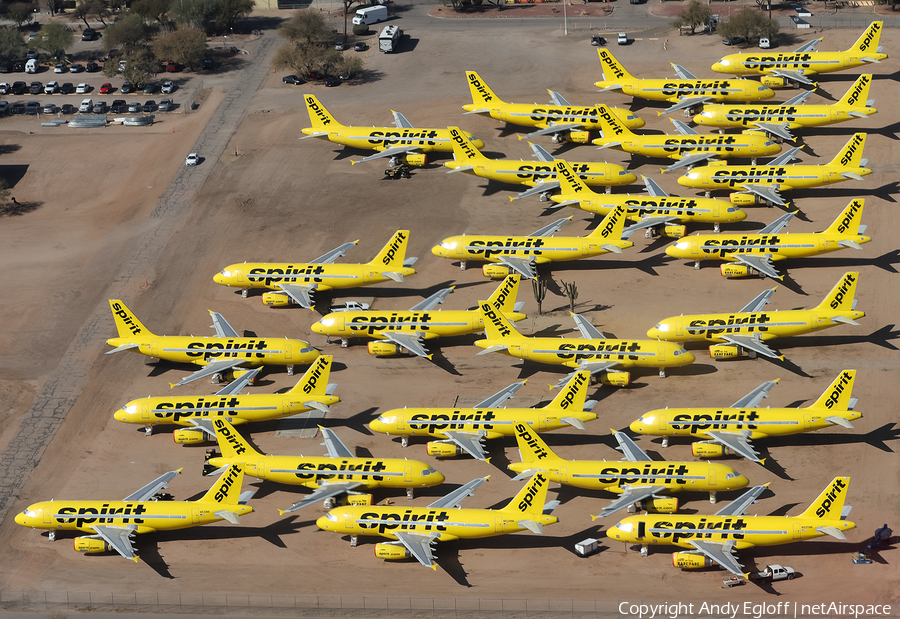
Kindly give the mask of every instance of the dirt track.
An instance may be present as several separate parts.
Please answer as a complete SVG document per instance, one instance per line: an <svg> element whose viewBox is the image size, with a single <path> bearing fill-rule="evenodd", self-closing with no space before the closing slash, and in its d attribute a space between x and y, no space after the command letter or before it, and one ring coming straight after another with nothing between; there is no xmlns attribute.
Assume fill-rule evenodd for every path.
<svg viewBox="0 0 900 619"><path fill-rule="evenodd" d="M509 203L510 190L435 166L416 171L412 181L381 181L384 162L351 166L342 148L315 140L296 140L308 120L300 102L305 87L287 88L271 73L239 129L212 173L146 277L127 279L120 269L135 241L154 224L147 219L223 92L217 89L201 113L145 130L61 135L56 131L3 130L4 144L20 146L3 161L30 165L12 195L42 205L31 213L1 221L0 253L8 278L2 301L0 445L9 443L36 392L58 377L60 358L88 318L106 299L113 282L148 327L161 334L209 333L207 308L221 312L238 330L308 339L336 357L339 404L328 420L346 442L379 455L429 459L418 442L406 449L360 426L386 409L408 405L450 405L457 396L487 396L521 377L534 376L516 402L529 405L545 398L556 375L546 368L519 364L501 355L476 356L471 336L439 346L435 364L421 359L373 359L361 344L344 350L307 331L315 315L303 309L272 310L212 283L212 275L226 264L244 260L310 259L348 240L362 239L343 261L367 261L397 228L411 229L411 255L419 256L418 274L402 285L383 285L340 294L337 298L375 298L375 308L407 308L439 287L458 283L444 307L469 308L495 288L475 268L463 272L429 253L442 237L463 232L527 233L549 223L538 200ZM164 392L184 371L146 365L138 355L102 355L109 347L100 339L85 344L86 386L0 528L0 589L7 590L250 591L260 593L458 596L629 599L732 599L718 572L691 573L674 570L664 549L645 559L603 539L603 529L614 523L589 519L612 495L560 490L559 522L541 537L525 534L441 546L437 574L414 563L387 563L373 558L370 542L356 548L313 525L322 508L313 506L288 519L276 515L302 491L262 483L242 528L224 524L146 537L137 543L145 563L130 565L115 556L81 557L69 545L15 526L11 516L32 502L56 497L113 498L126 495L168 469L186 467L169 489L179 500L206 490L211 481L199 476L204 449L176 446L165 432L146 439L140 430L112 420L113 411L131 398ZM898 398L896 338L895 207L898 143L893 133L897 111L894 58L880 65L871 93L880 112L869 119L808 133L806 161L828 160L855 130L871 130L865 154L875 172L863 180L794 195L803 213L790 232L823 230L852 197L865 196L870 245L795 264L772 299L774 309L814 306L846 270L860 270L859 307L868 313L859 327L842 327L776 344L789 361L747 360L715 364L698 349L698 362L660 379L645 372L627 389L596 388L600 418L587 429L544 436L565 457L617 459L607 428L622 428L647 410L672 405L728 405L764 380L782 377L768 404L811 403L844 367L860 370L854 393L864 414L855 432L841 429L760 444L772 457L766 469L745 461L732 462L755 483L773 482L756 512L797 514L836 474L851 475L851 518L858 526L847 543L823 540L741 553L747 568L780 561L803 573L803 579L775 586L791 600L826 601L867 602L897 602L897 571L892 551L870 567L851 566L849 553L896 514L898 478L894 408ZM529 147L493 120L459 114L468 99L462 70L476 68L501 98L516 101L545 101L548 87L581 104L600 100L591 83L599 76L596 53L585 40L527 26L514 38L470 37L430 30L412 52L367 59L380 78L367 84L312 90L343 124L387 124L394 108L420 127L459 124L486 141L488 155L530 158ZM711 265L699 271L664 257L662 243L635 238L636 247L613 259L602 258L556 266L543 317L524 286L525 333L572 330L559 281L578 282L578 308L601 330L625 337L641 337L658 319L675 313L737 310L771 283L759 280L725 281ZM667 61L681 63L702 76L724 50L717 39L678 37L615 50L632 73L668 75ZM492 480L465 503L472 507L502 506L520 488L504 476L506 463L517 458L514 440L494 444L491 465L464 459L435 463L454 485L491 472ZM279 439L272 423L252 429L252 440L267 453L321 453L320 440ZM822 90L836 100L856 77L852 72L821 79ZM577 559L571 546L585 537L600 537L604 550L589 560ZM686 443L665 449L643 438L638 444L668 459L691 458ZM756 208L738 229L754 230L778 216L776 209ZM296 382L278 372L268 374L257 390L273 393ZM561 234L579 235L597 222L577 211ZM651 130L671 130L653 107L635 107ZM847 48L858 32L827 32L828 49ZM597 158L589 145L558 150L570 160ZM660 178L654 163L640 168L676 194L675 176ZM450 485L421 493L415 504L425 504L449 490ZM688 511L714 512L702 496L692 496ZM741 599L766 597L767 591L744 586ZM212 393L210 384L193 383L183 393ZM897 32L887 30L881 44L895 51ZM602 101L625 106L625 98L608 94ZM628 161L622 153L604 152L609 161ZM241 577L222 580L239 565Z"/></svg>

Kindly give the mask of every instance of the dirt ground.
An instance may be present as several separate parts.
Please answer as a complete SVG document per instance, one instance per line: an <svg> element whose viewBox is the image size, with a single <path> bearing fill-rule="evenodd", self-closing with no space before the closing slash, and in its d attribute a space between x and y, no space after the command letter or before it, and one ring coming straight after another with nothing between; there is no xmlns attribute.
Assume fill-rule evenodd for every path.
<svg viewBox="0 0 900 619"><path fill-rule="evenodd" d="M407 308L444 285L458 284L444 308L469 308L495 288L476 267L465 271L432 256L429 248L446 236L465 232L528 233L552 221L536 199L509 203L512 190L430 164L407 181L382 181L383 161L350 166L351 151L317 140L297 141L308 121L300 95L310 90L345 124L387 124L394 108L420 127L458 124L484 140L489 156L531 157L518 129L460 111L468 99L463 70L476 68L502 99L545 102L550 87L576 103L630 104L622 95L597 95L598 59L586 39L527 24L505 39L432 29L407 53L366 57L374 79L338 88L287 87L272 73L221 159L202 164L216 167L146 276L121 272L152 211L228 84L216 88L198 114L144 129L72 133L2 123L3 163L29 166L12 191L19 201L41 203L34 211L0 220L0 261L5 267L6 294L0 296L0 445L11 441L37 392L59 376L61 358L91 314L117 289L150 330L163 334L210 334L207 308L221 312L238 330L307 339L336 358L332 379L342 400L325 420L346 443L377 455L429 460L448 477L448 484L419 493L413 504L423 505L477 476L493 475L465 504L470 507L501 506L522 487L506 475L506 464L519 458L513 440L494 442L490 464L464 459L437 461L425 455L423 440L407 448L362 426L381 412L406 405L451 406L457 397L486 397L519 378L533 377L516 401L522 406L548 399L559 372L496 355L477 355L470 336L435 346L435 362L414 358L374 359L361 344L343 350L307 330L317 315L304 309L273 310L211 282L216 271L237 260L308 260L348 240L362 240L342 261L367 262L397 228L411 230L410 255L419 256L418 273L404 282L335 294L336 300L373 297L375 308ZM865 223L874 240L862 248L795 263L771 300L773 309L813 307L846 270L860 270L859 307L867 312L860 324L774 343L788 361L748 360L714 364L699 347L697 362L659 379L654 371L635 373L628 389L592 388L600 417L583 432L565 431L544 435L550 446L569 459L617 459L608 428L623 428L647 410L668 406L728 405L767 379L782 378L767 403L777 406L808 404L845 368L859 369L854 393L864 414L854 431L839 429L756 444L771 456L765 467L741 460L729 461L755 484L772 483L751 514L798 514L835 475L849 475L855 529L846 543L828 539L741 552L748 569L782 562L804 576L773 588L720 589L722 571L682 572L673 569L667 548L645 557L603 537L616 516L594 523L590 517L613 496L562 488L550 495L563 501L545 535L522 534L439 546L437 573L413 563L389 563L373 558L370 540L357 547L315 527L321 505L281 518L277 513L306 491L248 480L258 491L241 526L221 524L139 538L140 563L74 553L68 539L49 544L45 534L15 526L12 516L33 502L53 498L119 498L170 469L186 467L168 490L181 500L205 491L212 481L200 476L205 446L179 447L165 431L146 438L141 429L116 422L111 413L131 398L164 393L186 373L130 354L107 355L103 338L91 342L83 363L89 381L0 527L0 590L221 592L266 594L631 600L740 600L782 595L781 600L897 603L897 553L885 550L871 566L852 566L850 557L883 522L896 525L898 473L895 409L898 396L896 230L897 114L896 58L878 64L871 94L880 112L871 118L807 133L804 162L825 162L857 130L869 131L865 154L875 172L863 180L794 194L800 213L790 232L823 230L853 197L866 197ZM604 332L639 338L662 317L684 312L737 310L772 282L724 280L713 264L698 271L664 256L665 242L638 239L625 254L554 266L544 315L539 315L528 284L519 293L528 314L523 333L562 333L574 330L560 282L575 281L579 291L577 308ZM679 62L701 76L725 51L716 38L675 37L614 50L631 73L644 76L669 74L668 62ZM267 454L323 454L319 439L276 438L274 422L244 431ZM571 160L629 161L625 154L566 145L554 151ZM822 78L819 96L838 99L857 76L853 71ZM664 459L690 459L687 442L664 448L643 437L637 444ZM637 103L634 108L650 130L672 131L657 106ZM735 230L755 230L781 214L776 208L755 208ZM284 372L266 372L257 392L281 391L295 384ZM597 223L592 216L569 210L574 219L560 234L582 235ZM586 560L574 555L573 544L589 536L601 539L601 552ZM711 507L704 496L683 496L688 512L713 513L737 492ZM827 32L828 49L846 48L858 35L856 31ZM659 177L655 161L637 168L677 194L676 176ZM184 394L213 393L217 388L201 381L180 388ZM881 45L896 51L898 32L886 30ZM401 492L376 494L405 505Z"/></svg>

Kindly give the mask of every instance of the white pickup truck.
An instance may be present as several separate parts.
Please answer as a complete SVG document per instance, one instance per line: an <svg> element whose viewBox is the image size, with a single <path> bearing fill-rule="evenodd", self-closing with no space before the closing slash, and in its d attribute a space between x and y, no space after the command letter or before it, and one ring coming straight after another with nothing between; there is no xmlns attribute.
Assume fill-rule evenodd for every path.
<svg viewBox="0 0 900 619"><path fill-rule="evenodd" d="M768 565L763 571L754 574L750 573L750 580L766 580L777 581L786 579L791 581L795 576L795 571L793 568L779 565Z"/></svg>

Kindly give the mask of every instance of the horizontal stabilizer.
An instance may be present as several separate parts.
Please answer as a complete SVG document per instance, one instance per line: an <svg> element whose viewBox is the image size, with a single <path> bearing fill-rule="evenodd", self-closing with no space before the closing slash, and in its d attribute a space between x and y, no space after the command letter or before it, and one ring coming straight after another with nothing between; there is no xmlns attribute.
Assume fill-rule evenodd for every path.
<svg viewBox="0 0 900 619"><path fill-rule="evenodd" d="M620 142L610 142L598 147L597 150L601 150L609 148L618 147L622 145L622 143Z"/></svg>
<svg viewBox="0 0 900 619"><path fill-rule="evenodd" d="M254 490L250 490L242 492L239 497L238 503L242 505L247 504L251 498L255 495L257 489L252 489Z"/></svg>
<svg viewBox="0 0 900 619"><path fill-rule="evenodd" d="M227 521L232 524L236 525L240 524L238 516L235 512L226 510L214 512L215 517L221 518Z"/></svg>
<svg viewBox="0 0 900 619"><path fill-rule="evenodd" d="M603 244L605 245L601 245L601 249L605 250L612 253L616 253L620 254L623 253L621 248L619 246L613 245Z"/></svg>
<svg viewBox="0 0 900 619"><path fill-rule="evenodd" d="M600 401L591 399L586 401L583 408L587 411L592 411L595 406L599 403L599 402Z"/></svg>
<svg viewBox="0 0 900 619"><path fill-rule="evenodd" d="M297 139L302 139L300 140L316 137L328 136L328 132L315 132L308 135L305 135Z"/></svg>
<svg viewBox="0 0 900 619"><path fill-rule="evenodd" d="M838 242L838 246L860 250L862 249L861 245L855 241L851 240L842 240Z"/></svg>
<svg viewBox="0 0 900 619"><path fill-rule="evenodd" d="M853 172L842 172L841 177L845 179L850 179L859 181L863 180L862 176L857 173Z"/></svg>
<svg viewBox="0 0 900 619"><path fill-rule="evenodd" d="M552 513L562 502L558 500L554 500L549 502L545 503L543 510L543 515L548 515Z"/></svg>
<svg viewBox="0 0 900 619"><path fill-rule="evenodd" d="M847 115L854 118L865 118L868 116L865 113L853 110L847 111Z"/></svg>
<svg viewBox="0 0 900 619"><path fill-rule="evenodd" d="M534 474L539 472L543 472L542 469L530 469L523 471L511 479L513 481L519 481L531 478Z"/></svg>
<svg viewBox="0 0 900 619"><path fill-rule="evenodd" d="M456 168L451 169L446 173L448 174L452 173L461 172L474 171L474 167L472 166L461 166Z"/></svg>
<svg viewBox="0 0 900 619"><path fill-rule="evenodd" d="M403 262L403 266L406 267L411 267L415 265L418 261L419 257L407 257Z"/></svg>
<svg viewBox="0 0 900 619"><path fill-rule="evenodd" d="M855 326L859 326L860 323L852 319L842 316L835 316L831 318L831 322L846 324Z"/></svg>
<svg viewBox="0 0 900 619"><path fill-rule="evenodd" d="M399 273L395 272L383 272L382 275L394 281L399 283L403 283L404 279L403 275Z"/></svg>
<svg viewBox="0 0 900 619"><path fill-rule="evenodd" d="M517 522L517 525L526 529L536 534L543 534L543 528L541 524L534 521L528 520L524 520Z"/></svg>
<svg viewBox="0 0 900 619"><path fill-rule="evenodd" d="M580 430L584 430L586 429L582 421L579 419L571 417L564 417L559 420L570 425Z"/></svg>
<svg viewBox="0 0 900 619"><path fill-rule="evenodd" d="M490 111L489 109L485 108L482 108L478 109L464 112L464 115L471 114L480 114L489 113Z"/></svg>
<svg viewBox="0 0 900 619"><path fill-rule="evenodd" d="M500 352L504 351L508 349L508 345L493 345L476 354L481 355L487 354L493 352Z"/></svg>
<svg viewBox="0 0 900 619"><path fill-rule="evenodd" d="M829 422L843 427L849 429L854 429L854 426L850 422L850 421L842 417L833 416L829 416L824 419Z"/></svg>
<svg viewBox="0 0 900 619"><path fill-rule="evenodd" d="M316 401L307 401L309 402L304 402L304 406L308 408L317 410L324 413L330 413L330 408L322 402Z"/></svg>
<svg viewBox="0 0 900 619"><path fill-rule="evenodd" d="M124 344L112 350L106 352L107 355L123 351L132 349L139 348L139 344L130 343L128 344Z"/></svg>
<svg viewBox="0 0 900 619"><path fill-rule="evenodd" d="M846 541L847 539L843 532L838 529L834 527L828 526L823 526L815 528L817 532L829 535L839 540Z"/></svg>

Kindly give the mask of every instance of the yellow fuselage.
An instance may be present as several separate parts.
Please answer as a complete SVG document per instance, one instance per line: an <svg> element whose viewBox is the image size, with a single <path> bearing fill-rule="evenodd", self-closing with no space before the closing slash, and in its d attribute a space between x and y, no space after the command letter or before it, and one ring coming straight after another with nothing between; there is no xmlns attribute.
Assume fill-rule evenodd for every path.
<svg viewBox="0 0 900 619"><path fill-rule="evenodd" d="M598 194L583 196L581 194L566 193L549 196L552 201L560 203L575 199L579 200L578 204L568 205L588 212L605 215L620 205L626 206L628 219L637 220L648 217L677 217L682 223L731 223L744 220L747 216L745 212L727 201L711 198L664 196L636 196L625 194Z"/></svg>
<svg viewBox="0 0 900 619"><path fill-rule="evenodd" d="M749 256L768 257L773 261L819 255L845 249L839 242L850 241L860 244L868 243L872 238L864 235L836 234L824 233L744 234L697 235L684 238L666 248L666 254L675 258L698 261L707 260L736 261L738 256Z"/></svg>
<svg viewBox="0 0 900 619"><path fill-rule="evenodd" d="M630 425L630 429L638 434L654 436L681 436L693 438L712 438L707 432L746 433L746 438L751 440L772 436L785 436L813 431L835 425L827 417L839 417L849 421L863 417L861 412L810 407L802 409L792 408L760 408L748 409L726 408L674 408L654 410L644 414Z"/></svg>
<svg viewBox="0 0 900 619"><path fill-rule="evenodd" d="M369 424L369 428L375 432L396 436L428 436L440 438L447 438L445 431L476 433L483 433L486 440L506 436L516 436L515 425L520 423L527 424L532 429L538 432L545 432L572 426L562 418L574 418L584 422L596 419L597 415L591 412L566 408L554 408L546 407L541 409L516 408L477 409L471 408L412 408L396 409L385 412Z"/></svg>
<svg viewBox="0 0 900 619"><path fill-rule="evenodd" d="M451 138L447 129L427 128L398 129L397 127L358 127L343 125L338 125L328 131L328 135L319 135L314 137L335 143L360 149L379 151L397 147L414 145L423 152L452 152ZM484 148L484 143L479 139L474 138L469 132L464 132L477 148ZM322 132L322 127L311 127L302 129L303 133L309 135Z"/></svg>
<svg viewBox="0 0 900 619"><path fill-rule="evenodd" d="M718 78L689 80L673 79L624 79L599 81L594 85L601 89L613 86L620 86L622 94L648 100L677 102L683 98L706 97L716 102L754 101L771 99L775 94L773 90L754 80Z"/></svg>
<svg viewBox="0 0 900 619"><path fill-rule="evenodd" d="M556 180L556 170L553 162L547 162L516 160L500 160L481 157L476 159L447 161L443 165L452 169L468 166L474 168L463 172L479 177L504 183L533 186L543 181ZM623 166L615 164L590 162L570 162L569 164L585 184L592 186L615 186L633 184L637 179L636 175L626 170Z"/></svg>
<svg viewBox="0 0 900 619"><path fill-rule="evenodd" d="M585 131L600 129L598 121L599 111L597 106L561 106L505 103L501 101L496 107L492 107L489 112L479 114L489 116L494 119L516 125L539 128L546 128L552 124L582 124ZM620 123L631 129L639 129L645 125L645 121L626 109L610 108ZM463 109L470 111L484 109L485 103L481 102L463 105Z"/></svg>
<svg viewBox="0 0 900 619"><path fill-rule="evenodd" d="M831 105L804 105L763 104L759 105L705 105L702 112L693 116L693 121L696 125L724 128L754 129L757 123L767 123L781 125L786 123L788 129L824 126L844 122L855 118L850 112L872 115L878 111L873 107L855 106L837 104Z"/></svg>
<svg viewBox="0 0 900 619"><path fill-rule="evenodd" d="M870 174L872 170L865 168L822 165L789 165L773 166L761 165L739 166L728 165L696 167L676 181L682 186L699 189L739 191L742 185L758 185L780 190L816 187L838 183L847 180L842 174L851 173L863 176Z"/></svg>
<svg viewBox="0 0 900 619"><path fill-rule="evenodd" d="M380 267L370 264L341 264L285 263L241 263L230 265L214 276L214 282L226 286L244 289L260 288L280 291L279 284L295 284L314 287L320 290L349 288L380 283L390 280L384 273L388 272L408 276L416 273L415 269L398 265L391 267Z"/></svg>
<svg viewBox="0 0 900 619"><path fill-rule="evenodd" d="M629 241L605 239L601 236L573 237L549 237L465 235L446 238L432 249L432 253L437 256L453 260L472 260L492 262L501 262L508 257L531 259L540 264L558 261L568 261L610 253L604 246L614 245L622 249L632 247L633 243Z"/></svg>
<svg viewBox="0 0 900 619"><path fill-rule="evenodd" d="M872 50L872 53L840 52L789 52L785 53L755 52L731 54L724 57L712 66L712 71L732 75L760 75L773 74L778 71L790 71L805 75L812 75L840 71L870 64L871 60L878 61L886 59L889 55ZM871 59L867 62L864 58Z"/></svg>
<svg viewBox="0 0 900 619"><path fill-rule="evenodd" d="M131 350L152 357L178 363L189 363L202 366L212 362L236 359L242 360L243 367L255 367L267 365L302 365L312 363L320 354L305 341L282 338L261 338L239 337L235 338L179 336L133 336L128 338L111 338L106 341L110 345L116 347L128 344L138 344L139 347Z"/></svg>
<svg viewBox="0 0 900 619"><path fill-rule="evenodd" d="M648 157L678 159L691 155L712 153L721 158L738 157L754 158L775 155L781 151L781 146L765 136L750 134L718 135L653 135L647 136L632 134L624 137L612 135L594 139L593 144L600 146L612 143L617 144L611 147L631 154L636 154Z"/></svg>
<svg viewBox="0 0 900 619"><path fill-rule="evenodd" d="M458 336L482 331L484 327L481 312L461 310L429 310L425 311L359 311L335 312L326 315L310 327L311 331L332 337L369 337L380 340L388 333L398 333L415 334L427 340L442 337ZM526 318L526 314L511 312L503 314L512 322L517 322Z"/></svg>

